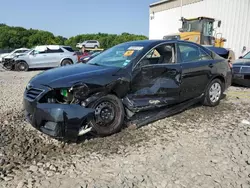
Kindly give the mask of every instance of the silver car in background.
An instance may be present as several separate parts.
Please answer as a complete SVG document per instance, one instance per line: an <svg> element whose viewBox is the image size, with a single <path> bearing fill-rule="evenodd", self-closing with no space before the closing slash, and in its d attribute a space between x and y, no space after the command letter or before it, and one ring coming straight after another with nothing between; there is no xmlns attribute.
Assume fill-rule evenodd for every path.
<svg viewBox="0 0 250 188"><path fill-rule="evenodd" d="M76 47L79 48L83 48L81 47L88 48L100 48L100 43L96 40L89 40L85 41L81 43L77 43Z"/></svg>
<svg viewBox="0 0 250 188"><path fill-rule="evenodd" d="M13 59L14 67L15 65L15 70L22 71L26 71L31 68L50 68L74 64L78 62L78 59L76 54L73 49L69 46L53 45L45 45L41 46L38 46L31 50L25 54L18 56Z"/></svg>
<svg viewBox="0 0 250 188"><path fill-rule="evenodd" d="M31 49L25 48L18 48L20 49L16 49L12 51L9 53L0 54L0 62L1 62L5 59L11 59L18 55L25 53Z"/></svg>

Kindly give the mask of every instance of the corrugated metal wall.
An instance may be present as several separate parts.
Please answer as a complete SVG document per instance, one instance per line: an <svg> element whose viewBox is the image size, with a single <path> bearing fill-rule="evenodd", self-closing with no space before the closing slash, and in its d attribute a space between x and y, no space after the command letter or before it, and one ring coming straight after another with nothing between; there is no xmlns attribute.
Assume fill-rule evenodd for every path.
<svg viewBox="0 0 250 188"><path fill-rule="evenodd" d="M154 19L150 19L150 24L149 39L162 39L164 35L175 33L177 33L179 28L181 27L181 22L179 21L181 17L181 12L183 17L189 18L193 17L204 16L212 17L216 19L220 19L222 22L221 28L216 31L223 33L223 37L227 39L227 42L225 43L225 47L231 48L236 52L236 57L246 53L242 51L243 47L246 46L247 50L250 50L250 0L205 0L203 1L183 6L182 11L180 7L154 13Z"/></svg>

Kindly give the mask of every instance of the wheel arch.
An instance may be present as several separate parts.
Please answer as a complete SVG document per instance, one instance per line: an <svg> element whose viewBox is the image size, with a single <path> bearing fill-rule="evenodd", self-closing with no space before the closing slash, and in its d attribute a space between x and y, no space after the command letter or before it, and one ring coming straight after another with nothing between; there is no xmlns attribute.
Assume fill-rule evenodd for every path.
<svg viewBox="0 0 250 188"><path fill-rule="evenodd" d="M64 60L68 60L72 62L72 65L74 63L72 59L68 57L64 57L66 58L62 58L60 62L60 65L62 65L62 63Z"/></svg>
<svg viewBox="0 0 250 188"><path fill-rule="evenodd" d="M22 59L15 60L15 63L24 62L29 65L27 61L28 60L23 59Z"/></svg>
<svg viewBox="0 0 250 188"><path fill-rule="evenodd" d="M225 76L220 75L217 75L213 77L210 82L214 80L215 79L219 79L221 81L223 85L222 86L223 88L222 89L224 93L226 81L224 77Z"/></svg>

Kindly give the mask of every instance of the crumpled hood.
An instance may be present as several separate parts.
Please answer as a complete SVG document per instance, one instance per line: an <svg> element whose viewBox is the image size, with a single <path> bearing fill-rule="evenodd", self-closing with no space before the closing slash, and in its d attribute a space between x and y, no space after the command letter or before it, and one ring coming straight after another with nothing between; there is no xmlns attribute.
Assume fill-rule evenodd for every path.
<svg viewBox="0 0 250 188"><path fill-rule="evenodd" d="M116 67L99 66L87 64L75 64L77 65L72 65L56 68L46 71L43 72L32 78L30 82L30 84L35 86L37 85L41 85L48 86L52 88L56 88L71 87L74 83L81 82L95 84L100 85L104 85L110 82L115 79L118 79L113 75L120 69Z"/></svg>
<svg viewBox="0 0 250 188"><path fill-rule="evenodd" d="M235 65L243 65L250 66L250 59L237 59L239 60L234 60L236 61L232 64Z"/></svg>

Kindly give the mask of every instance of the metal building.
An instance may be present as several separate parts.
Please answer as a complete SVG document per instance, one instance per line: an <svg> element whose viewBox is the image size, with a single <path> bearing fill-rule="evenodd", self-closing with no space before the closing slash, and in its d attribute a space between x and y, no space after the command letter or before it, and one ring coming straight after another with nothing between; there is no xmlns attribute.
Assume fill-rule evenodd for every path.
<svg viewBox="0 0 250 188"><path fill-rule="evenodd" d="M236 57L243 55L250 50L250 0L163 0L156 3L150 5L150 18L149 39L162 39L163 36L175 33L178 33L178 29L181 27L181 23L180 18L183 17L188 18L201 17L199 16L211 17L222 21L221 26L217 31L222 33L224 38L228 41L225 42L225 47L234 50Z"/></svg>

